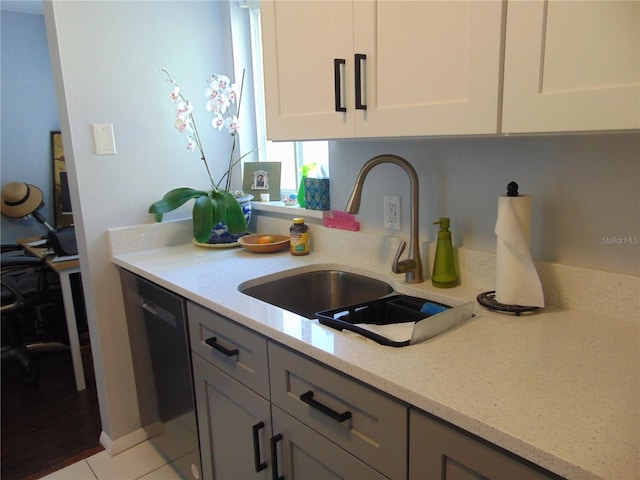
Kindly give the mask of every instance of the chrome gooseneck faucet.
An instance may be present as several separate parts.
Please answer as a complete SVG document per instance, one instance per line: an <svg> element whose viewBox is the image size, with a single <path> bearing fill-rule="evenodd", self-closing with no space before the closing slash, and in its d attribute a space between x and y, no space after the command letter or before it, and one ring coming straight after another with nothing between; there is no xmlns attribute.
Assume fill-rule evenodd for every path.
<svg viewBox="0 0 640 480"><path fill-rule="evenodd" d="M364 181L368 173L376 166L385 163L391 163L399 166L408 174L410 182L410 192L412 200L411 207L411 225L408 258L402 261L398 260L406 247L406 241L402 241L395 256L392 267L393 273L405 273L405 279L407 283L420 283L424 281L423 268L420 252L419 235L419 183L415 169L403 158L395 155L383 154L372 158L366 162L359 172L345 209L349 213L356 214L359 210Z"/></svg>

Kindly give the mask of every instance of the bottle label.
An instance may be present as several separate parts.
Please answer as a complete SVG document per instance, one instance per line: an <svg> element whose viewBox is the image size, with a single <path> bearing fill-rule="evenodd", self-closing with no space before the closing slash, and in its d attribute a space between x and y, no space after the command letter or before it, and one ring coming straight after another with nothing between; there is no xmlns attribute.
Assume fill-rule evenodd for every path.
<svg viewBox="0 0 640 480"><path fill-rule="evenodd" d="M308 239L309 233L291 233L290 238L290 249L292 254L304 254L309 253L309 244Z"/></svg>

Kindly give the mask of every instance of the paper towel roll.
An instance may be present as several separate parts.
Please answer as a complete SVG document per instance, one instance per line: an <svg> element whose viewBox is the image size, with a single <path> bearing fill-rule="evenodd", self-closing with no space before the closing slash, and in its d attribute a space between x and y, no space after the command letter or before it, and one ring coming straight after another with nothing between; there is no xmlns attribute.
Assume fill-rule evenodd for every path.
<svg viewBox="0 0 640 480"><path fill-rule="evenodd" d="M496 301L508 305L544 307L544 297L541 284L530 252L530 234L531 200L530 195L508 196L499 196L498 207L498 216L495 228L497 239L496 262Z"/></svg>

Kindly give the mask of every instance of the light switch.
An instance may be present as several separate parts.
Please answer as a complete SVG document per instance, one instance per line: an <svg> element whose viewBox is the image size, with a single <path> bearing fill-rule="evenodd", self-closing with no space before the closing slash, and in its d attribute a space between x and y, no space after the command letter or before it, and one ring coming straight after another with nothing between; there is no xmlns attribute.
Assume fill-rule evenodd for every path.
<svg viewBox="0 0 640 480"><path fill-rule="evenodd" d="M94 141L95 154L100 155L111 155L116 153L115 141L113 129L113 124L91 124L92 128Z"/></svg>

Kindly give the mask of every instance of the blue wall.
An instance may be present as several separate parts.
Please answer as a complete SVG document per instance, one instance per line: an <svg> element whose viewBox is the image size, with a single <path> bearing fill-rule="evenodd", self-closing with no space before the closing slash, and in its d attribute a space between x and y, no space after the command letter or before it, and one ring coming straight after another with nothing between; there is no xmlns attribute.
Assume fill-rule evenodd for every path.
<svg viewBox="0 0 640 480"><path fill-rule="evenodd" d="M41 211L50 224L54 225L52 162L50 144L50 132L60 130L59 120L45 28L44 17L41 15L1 11L1 93L0 179L3 186L12 181L21 181L35 185L43 191L45 206ZM1 216L1 243L10 243L19 238L44 234L47 230L33 219L12 219Z"/></svg>

